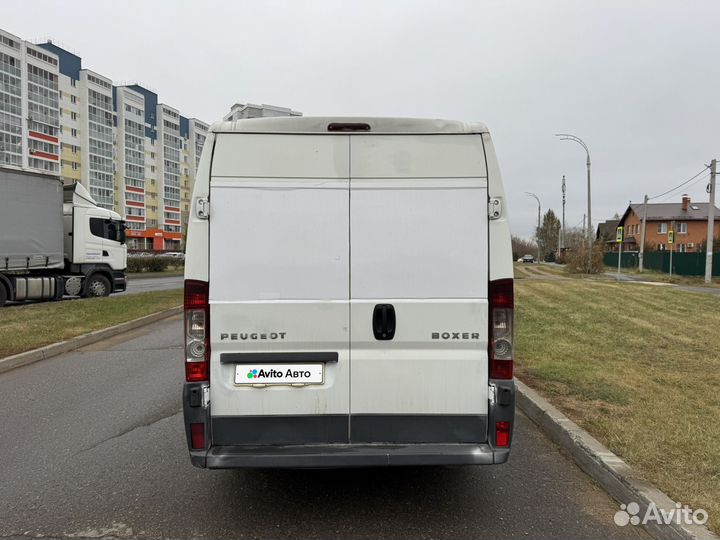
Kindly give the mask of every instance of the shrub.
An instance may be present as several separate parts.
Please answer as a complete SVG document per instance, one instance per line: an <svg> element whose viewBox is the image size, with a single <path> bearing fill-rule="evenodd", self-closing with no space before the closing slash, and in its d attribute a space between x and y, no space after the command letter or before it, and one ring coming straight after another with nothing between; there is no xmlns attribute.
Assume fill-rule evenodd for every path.
<svg viewBox="0 0 720 540"><path fill-rule="evenodd" d="M127 266L126 271L129 273L137 273L143 271L143 259L145 258L139 257L128 257L127 262Z"/></svg>
<svg viewBox="0 0 720 540"><path fill-rule="evenodd" d="M160 256L158 257L128 257L127 268L127 272L131 273L152 272L162 272L166 270L170 267L177 268L182 268L184 264L184 261L171 257L166 257Z"/></svg>
<svg viewBox="0 0 720 540"><path fill-rule="evenodd" d="M564 254L567 270L572 273L576 273L595 274L604 271L603 254L602 243L595 243L592 248L592 257L588 257L588 248L585 246L579 246L572 251L566 252Z"/></svg>

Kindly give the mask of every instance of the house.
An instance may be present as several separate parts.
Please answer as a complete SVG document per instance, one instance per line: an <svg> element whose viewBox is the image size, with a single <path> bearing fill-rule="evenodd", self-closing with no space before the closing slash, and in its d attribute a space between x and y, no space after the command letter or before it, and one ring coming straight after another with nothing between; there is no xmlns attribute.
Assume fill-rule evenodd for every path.
<svg viewBox="0 0 720 540"><path fill-rule="evenodd" d="M661 251L671 249L668 240L668 230L675 230L674 252L691 252L704 251L707 234L708 209L709 203L693 203L688 195L683 195L681 202L673 203L648 203L645 242L645 251ZM644 204L630 204L618 224L624 228L623 251L639 251ZM720 210L715 206L714 221L714 238L718 238L720 234Z"/></svg>
<svg viewBox="0 0 720 540"><path fill-rule="evenodd" d="M616 241L616 230L620 221L619 219L612 219L598 224L596 235L596 240L601 241L604 245L604 251L616 251L617 249L615 239Z"/></svg>

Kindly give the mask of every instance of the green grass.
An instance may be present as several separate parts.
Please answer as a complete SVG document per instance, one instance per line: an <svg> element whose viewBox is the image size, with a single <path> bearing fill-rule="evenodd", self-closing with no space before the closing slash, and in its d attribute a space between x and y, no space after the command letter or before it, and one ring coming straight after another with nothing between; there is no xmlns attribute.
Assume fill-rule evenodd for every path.
<svg viewBox="0 0 720 540"><path fill-rule="evenodd" d="M611 281L525 279L516 282L517 376L545 395L562 410L674 499L709 512L711 528L718 532L720 525L720 302L716 296L645 285L615 283Z"/></svg>
<svg viewBox="0 0 720 540"><path fill-rule="evenodd" d="M44 346L90 332L119 324L126 321L174 307L182 304L182 289L163 291L156 291L137 294L88 299L71 300L5 307L0 309L0 358Z"/></svg>
<svg viewBox="0 0 720 540"><path fill-rule="evenodd" d="M675 284L695 286L720 287L720 278L717 276L713 276L711 284L704 283L704 276L685 276L674 274L671 278L667 272L661 272L654 270L645 270L641 273L636 269L628 269L624 268L620 271L623 273L645 281L670 283ZM608 272L617 272L617 267L606 267Z"/></svg>

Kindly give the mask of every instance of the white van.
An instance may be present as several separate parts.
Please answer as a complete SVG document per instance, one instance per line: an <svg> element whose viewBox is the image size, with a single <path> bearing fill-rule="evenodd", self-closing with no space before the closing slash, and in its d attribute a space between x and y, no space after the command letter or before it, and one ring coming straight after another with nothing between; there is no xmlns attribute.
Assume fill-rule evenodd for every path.
<svg viewBox="0 0 720 540"><path fill-rule="evenodd" d="M185 313L186 381L183 397L188 446L194 466L212 468L277 467L311 468L405 465L496 464L508 460L514 418L513 347L513 271L508 215L498 163L488 130L482 124L423 119L290 117L241 120L214 124L204 146L193 194L185 262Z"/></svg>

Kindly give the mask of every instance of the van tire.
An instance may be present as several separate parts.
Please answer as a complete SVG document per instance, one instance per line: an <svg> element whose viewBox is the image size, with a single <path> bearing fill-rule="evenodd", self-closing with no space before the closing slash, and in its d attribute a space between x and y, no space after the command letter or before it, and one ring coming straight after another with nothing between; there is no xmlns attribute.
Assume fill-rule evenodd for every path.
<svg viewBox="0 0 720 540"><path fill-rule="evenodd" d="M111 291L110 281L104 276L100 274L95 274L90 277L86 283L84 296L89 298L109 296Z"/></svg>
<svg viewBox="0 0 720 540"><path fill-rule="evenodd" d="M9 296L8 291L5 285L1 282L0 283L0 307L3 307L6 303L8 299Z"/></svg>

